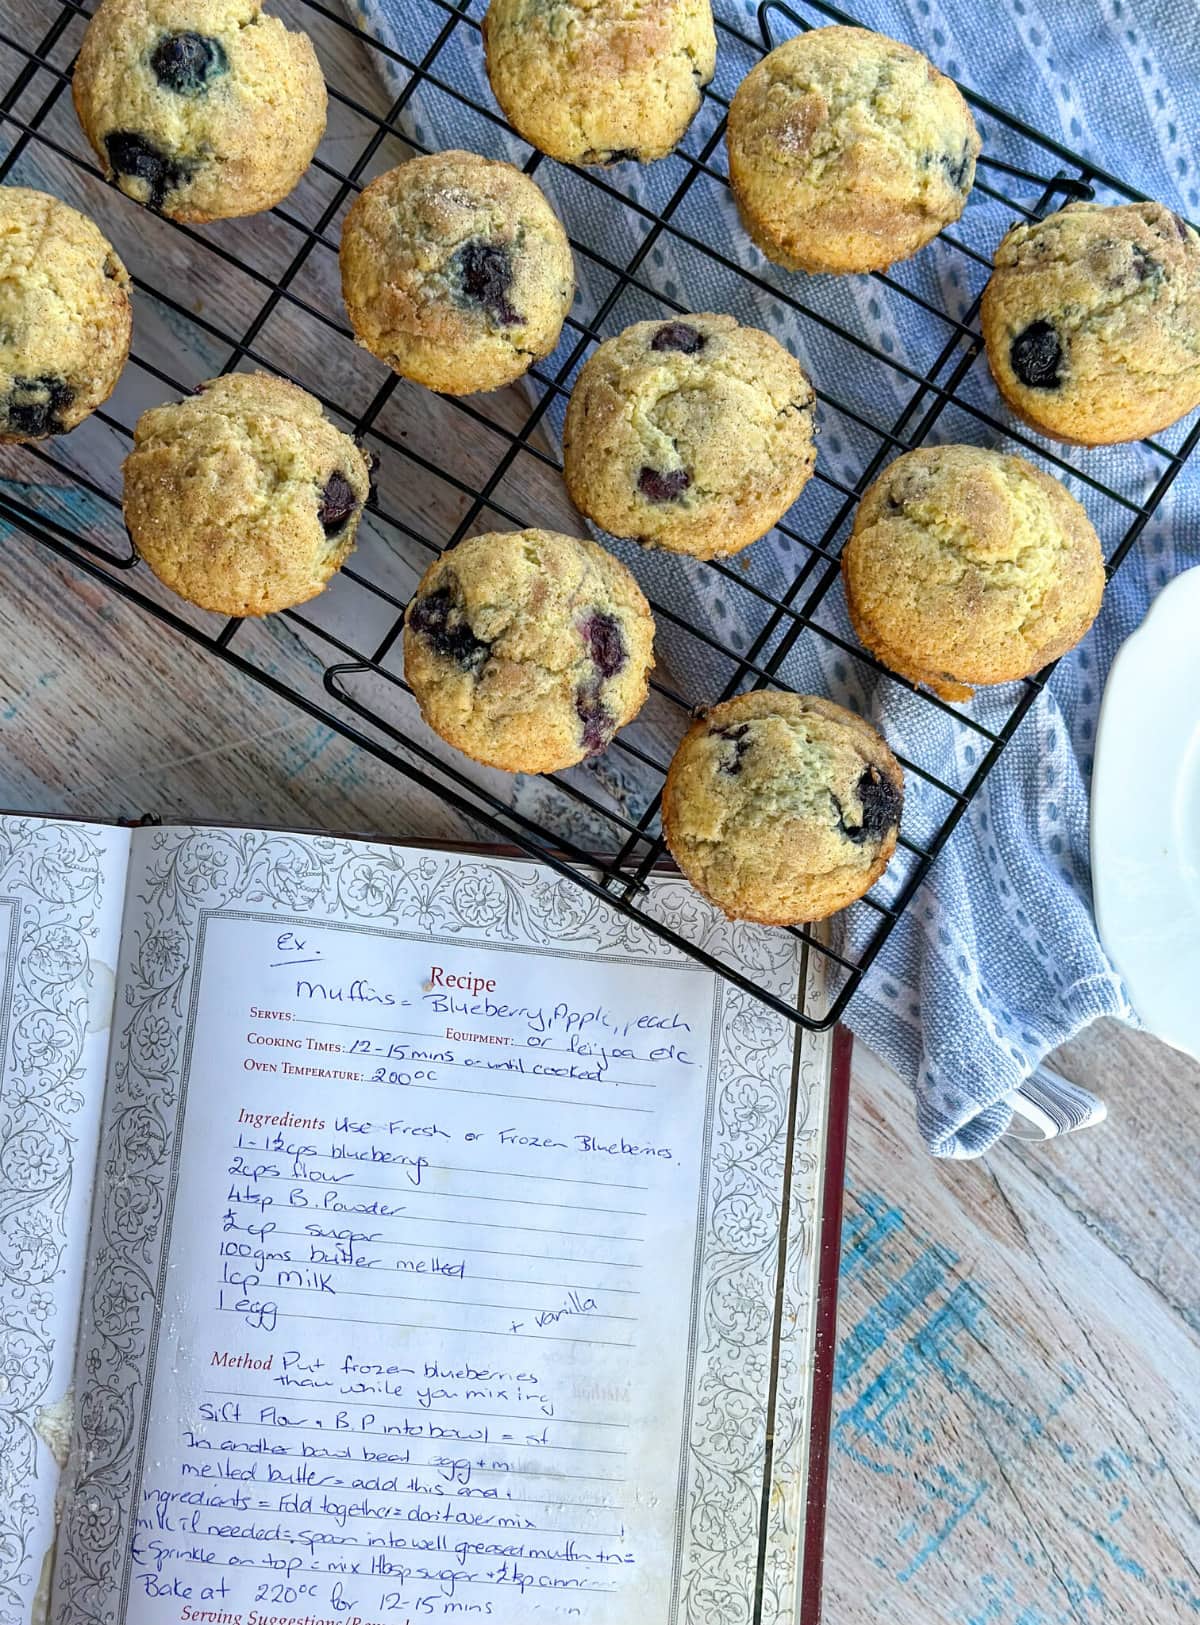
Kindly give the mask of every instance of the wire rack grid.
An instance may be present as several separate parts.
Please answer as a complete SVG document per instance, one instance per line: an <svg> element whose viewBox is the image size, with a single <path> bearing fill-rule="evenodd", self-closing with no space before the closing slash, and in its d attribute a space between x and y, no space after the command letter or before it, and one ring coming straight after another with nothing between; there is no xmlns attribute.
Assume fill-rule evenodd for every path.
<svg viewBox="0 0 1200 1625"><path fill-rule="evenodd" d="M840 545L858 497L890 456L950 433L1011 445L1076 483L1105 516L1101 529L1110 574L1132 548L1200 437L1200 424L1135 447L1119 478L1014 426L980 378L977 296L991 262L962 226L941 234L942 280L962 289L958 314L904 267L871 279L881 298L920 315L937 338L916 366L884 336L866 336L817 280L780 273L753 254L741 262L708 241L704 210L729 206L720 154L731 85L718 78L706 89L701 113L648 200L624 171L568 170L523 145L460 67L480 54L481 0L413 0L424 24L425 48L413 60L376 41L323 0L286 0L279 10L314 36L330 88L330 130L302 186L263 220L196 229L156 218L105 184L70 112L69 77L89 9L78 0L15 0L0 31L0 181L49 185L96 216L134 272L135 351L114 399L65 440L7 451L0 465L0 518L419 783L478 828L530 854L805 1027L828 1027L837 1020L1049 675L1016 684L984 711L918 696L959 738L959 776L901 752L906 770L934 800L922 827L902 831L898 878L853 907L857 928L836 938L803 926L791 931L828 960L835 991L823 1016L761 993L734 963L662 924L647 907L646 878L663 857L656 792L632 805L612 784L580 770L553 776L533 811L514 806L504 783L441 747L418 720L396 658L407 596L428 558L477 530L540 523L579 528L561 493L553 420L589 350L632 318L686 311L662 265L665 244L675 259L695 257L730 288L773 300L818 338L879 369L879 399L900 398L894 413L839 396L829 372L815 372L820 418L834 448L843 429L854 459L817 458L818 505L801 503L776 529L790 567L769 584L734 561L705 564L749 612L740 646L653 594L655 618L720 670L719 692L685 693L668 676L655 678L649 722L620 734L610 751L655 786L694 707L760 685L787 687L790 657L813 638L864 681L914 691L864 652L829 607L838 578ZM367 516L372 535L320 601L280 617L302 652L288 664L258 623L208 617L164 593L139 563L121 523L119 465L140 406L189 390L203 377L252 365L299 381L376 456L376 485ZM566 222L587 296L575 304L557 352L531 370L526 387L487 397L447 398L418 391L357 352L335 291L339 217L371 176L426 145L419 107L434 97L465 127L461 144L514 157L547 187ZM1141 195L984 99L965 91L986 137L974 194L1020 220L1097 192L1122 202ZM720 22L721 45L760 54L787 32L852 19L822 0L762 0L757 34ZM599 210L607 226L581 229ZM572 836L572 812L588 833Z"/></svg>

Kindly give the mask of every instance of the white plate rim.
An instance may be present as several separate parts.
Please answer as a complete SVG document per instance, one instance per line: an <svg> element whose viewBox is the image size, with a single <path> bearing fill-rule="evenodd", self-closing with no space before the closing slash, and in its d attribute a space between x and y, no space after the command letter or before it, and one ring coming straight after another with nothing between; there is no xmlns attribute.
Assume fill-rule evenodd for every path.
<svg viewBox="0 0 1200 1625"><path fill-rule="evenodd" d="M1200 729L1200 566L1177 575L1157 596L1140 626L1117 651L1104 689L1098 722L1092 784L1090 838L1094 909L1102 944L1126 986L1135 1009L1149 1030L1174 1046L1200 1058L1200 918L1195 879L1178 838L1177 809Z"/></svg>

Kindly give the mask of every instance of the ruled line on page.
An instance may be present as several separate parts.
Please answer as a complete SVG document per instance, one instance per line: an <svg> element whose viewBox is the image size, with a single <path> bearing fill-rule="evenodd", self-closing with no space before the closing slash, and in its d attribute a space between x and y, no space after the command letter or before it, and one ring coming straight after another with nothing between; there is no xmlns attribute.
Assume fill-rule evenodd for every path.
<svg viewBox="0 0 1200 1625"><path fill-rule="evenodd" d="M591 1179L580 1176L556 1176L525 1170L480 1168L475 1166L429 1163L425 1164L430 1171L460 1172L489 1177L513 1178L530 1181L592 1186L608 1189L646 1192L650 1188L645 1185L612 1180ZM268 1144L258 1144L244 1136L244 1130L239 1136L239 1142L235 1149L244 1150L251 1149L277 1155L292 1155L353 1163L361 1161L368 1166L373 1166L371 1159L314 1151L286 1149L282 1151ZM370 1127L383 1127L387 1125L370 1125ZM285 1132L276 1130L275 1135Z"/></svg>
<svg viewBox="0 0 1200 1625"><path fill-rule="evenodd" d="M204 1568L234 1568L240 1570L261 1570L278 1576L283 1572L278 1564L263 1563L259 1564L244 1560L225 1562L215 1558L204 1561ZM344 1570L302 1564L289 1565L289 1575L306 1574L341 1580L348 1578ZM488 1578L479 1578L466 1573L456 1576L456 1585L482 1585L504 1589L495 1581ZM570 1588L570 1595L581 1592L612 1593L616 1588L574 1583ZM551 1558L536 1558L531 1556L525 1561L555 1561ZM387 1556L387 1547L375 1548L381 1557Z"/></svg>
<svg viewBox="0 0 1200 1625"><path fill-rule="evenodd" d="M302 1292L315 1294L319 1300L327 1296L361 1296L389 1301L420 1303L432 1305L500 1310L560 1316L561 1306L552 1304L500 1303L454 1296L444 1297L425 1294L411 1294L395 1290L378 1291L348 1286L329 1287L302 1281L286 1281L278 1278L264 1290L272 1292ZM365 1271L351 1263L308 1262L300 1260L280 1259L277 1254L272 1263L277 1264L276 1277L307 1272L324 1277L334 1269L349 1269L355 1278L362 1278ZM586 1315L587 1319L637 1322L637 1315L608 1313L593 1308L574 1311ZM601 1287L567 1287L570 1292L594 1294L620 1290ZM447 1284L465 1279L457 1275L442 1275ZM387 1279L386 1272L376 1272L374 1278L382 1283ZM244 1285L241 1281L232 1280L222 1283L231 1287ZM405 1272L400 1278L406 1281L416 1279L413 1273ZM537 1286L545 1283L523 1281L512 1284ZM489 1277L469 1277L473 1280L493 1279Z"/></svg>
<svg viewBox="0 0 1200 1625"><path fill-rule="evenodd" d="M546 1424L626 1429L631 1425L625 1422L588 1420L555 1416L549 1417L543 1413L527 1414L500 1413L439 1407L416 1407L389 1402L315 1395L307 1390L294 1396L304 1404L317 1403L352 1406L374 1410L395 1410L408 1415L421 1416L454 1415ZM252 1391L206 1389L206 1393L224 1398L258 1400L277 1405L288 1390L264 1394Z"/></svg>
<svg viewBox="0 0 1200 1625"><path fill-rule="evenodd" d="M396 1428L391 1431L359 1427L355 1430L327 1428L317 1423L308 1424L286 1420L271 1423L251 1420L225 1419L217 1426L251 1428L261 1431L268 1427L276 1427L287 1433L304 1431L317 1433L325 1438L335 1437L357 1440L363 1438L382 1438L394 1443L403 1438L421 1438L419 1434L405 1435ZM610 1456L623 1457L629 1453L624 1449L541 1443L530 1445L514 1440L477 1440L450 1438L445 1443L471 1446L485 1444L494 1450L507 1448L530 1449L582 1454L602 1454ZM498 1471L519 1471L505 1465L491 1470ZM282 1410L279 1400L273 1399L268 1403Z"/></svg>
<svg viewBox="0 0 1200 1625"><path fill-rule="evenodd" d="M473 1167L435 1164L431 1163L429 1168L450 1171L463 1172L486 1176L535 1180L541 1182L564 1183L576 1185L598 1186L604 1188L645 1192L650 1188L644 1185L611 1180L598 1180L572 1176L558 1176L514 1170L488 1169Z"/></svg>
<svg viewBox="0 0 1200 1625"><path fill-rule="evenodd" d="M486 1498L488 1506L502 1507L512 1505L546 1506L620 1512L626 1510L624 1503L608 1501L579 1501L554 1497L520 1497L507 1493ZM304 1452L293 1452L277 1445L269 1452L272 1460L283 1459L306 1463L310 1466L346 1464L357 1468L389 1464L353 1458L340 1453L326 1454L311 1448ZM529 1475L518 1469L481 1468L473 1464L472 1472L501 1472L505 1477L530 1476L585 1483L596 1482L625 1483L624 1479L597 1478L569 1473L539 1472ZM442 1504L462 1498L454 1490L438 1491L416 1489L409 1492L419 1499L433 1499ZM407 1462L399 1465L421 1468L432 1464ZM280 1480L281 1484L294 1484L294 1480Z"/></svg>
<svg viewBox="0 0 1200 1625"><path fill-rule="evenodd" d="M630 1348L635 1346L633 1342L627 1341L552 1336L541 1333L528 1333L486 1329L481 1327L441 1326L423 1322L419 1323L396 1322L338 1315L324 1315L292 1309L289 1317L338 1324L358 1325L428 1332L446 1332L467 1336L509 1337L520 1340L549 1343L569 1343L599 1347ZM217 1305L216 1312L237 1315L245 1321L247 1312L234 1306Z"/></svg>
<svg viewBox="0 0 1200 1625"><path fill-rule="evenodd" d="M273 1447L269 1453L272 1459L284 1458L301 1462L331 1466L341 1463L355 1467L397 1465L440 1472L442 1467L430 1462L378 1462L354 1458L338 1452L322 1452L313 1447L303 1452L292 1452L280 1447ZM473 1461L470 1472L498 1474L505 1478L524 1477L583 1483L627 1483L626 1478L511 1467L485 1467ZM622 1503L575 1501L532 1497L522 1498L506 1494L488 1499L488 1505L504 1505L511 1501L519 1504L585 1507L597 1509L625 1510ZM415 1491L416 1496L441 1500L460 1498L456 1492L432 1496L426 1491Z"/></svg>
<svg viewBox="0 0 1200 1625"><path fill-rule="evenodd" d="M514 1519L507 1524L475 1525L469 1526L481 1534L502 1534L510 1538L539 1534L584 1536L597 1541L624 1539L624 1530L601 1530L545 1526L529 1523L517 1526ZM404 1550L404 1547L390 1548L379 1544L378 1536L374 1541L359 1541L339 1536L336 1550L351 1549L369 1550L378 1554L385 1554L390 1550ZM236 1540L245 1538L240 1533L215 1527L206 1532L206 1539ZM296 1509L270 1507L268 1503L260 1501L257 1510L270 1512L272 1517L287 1515ZM277 1538L285 1544L296 1542L297 1536L281 1532ZM552 1561L555 1559L530 1555L524 1561ZM421 1527L431 1529L438 1519ZM307 1547L308 1541L301 1541Z"/></svg>
<svg viewBox="0 0 1200 1625"><path fill-rule="evenodd" d="M500 1277L483 1274L473 1273L469 1279L522 1286L547 1286L569 1291L588 1292L601 1292L627 1296L641 1296L641 1289L615 1287L604 1285L538 1280L523 1278Z"/></svg>
<svg viewBox="0 0 1200 1625"><path fill-rule="evenodd" d="M640 1297L641 1289L616 1287L605 1284L551 1281L540 1279L506 1277L477 1273L452 1273L445 1269L405 1269L398 1263L390 1270L381 1262L378 1267L367 1265L358 1259L298 1258L275 1250L264 1260L283 1269L289 1268L329 1270L349 1270L357 1277L383 1281L398 1276L402 1280L418 1278L433 1279L482 1281L526 1287L546 1287L582 1293L601 1293ZM385 1243L378 1239L369 1241L369 1246L388 1245L408 1245L400 1243ZM258 1263L257 1257L238 1254L239 1260ZM274 1235L301 1236L302 1233L275 1231ZM316 1241L316 1237L302 1236L305 1240ZM456 1251L468 1251L459 1247Z"/></svg>
<svg viewBox="0 0 1200 1625"><path fill-rule="evenodd" d="M528 1233L564 1236L587 1240L611 1240L632 1244L641 1244L645 1238L638 1236L625 1236L611 1233L586 1231L582 1232L566 1229L517 1224L508 1225L499 1222L466 1219L460 1220L443 1217L425 1216L406 1212L401 1215L370 1215L376 1223L388 1218L401 1219L406 1223L441 1225L451 1225L481 1230L521 1231ZM311 1235L310 1240L335 1239L331 1236ZM313 1210L327 1212L331 1210Z"/></svg>
<svg viewBox="0 0 1200 1625"><path fill-rule="evenodd" d="M393 1301L468 1308L495 1309L510 1312L518 1311L534 1314L557 1311L553 1305L504 1304L474 1300L462 1297L442 1298L396 1292L378 1292L339 1287L335 1293L326 1294L311 1286L276 1282L268 1290L273 1294L277 1292L299 1292L308 1294L365 1297ZM588 1310L586 1316L588 1320L614 1320L636 1322L637 1316L618 1314L606 1314L596 1310ZM330 1266L305 1266L323 1271Z"/></svg>
<svg viewBox="0 0 1200 1625"><path fill-rule="evenodd" d="M565 1070L543 1070L498 1062L486 1065L461 1060L429 1059L424 1056L387 1056L380 1053L347 1052L339 1049L335 1058L340 1062L355 1061L369 1066L374 1063L378 1072L385 1071L389 1065L398 1069L411 1065L429 1064L440 1068L462 1070L477 1076L546 1078L570 1083L594 1083L612 1087L654 1090L658 1086L652 1082L608 1076L607 1071L595 1077L566 1075ZM407 1088L442 1088L438 1084L424 1085L406 1079L402 1082L360 1074L356 1080L365 1084ZM600 1069L602 1062L607 1069L605 1056L566 1051L590 1071ZM540 1046L532 1050L514 1045L513 1052L518 1057L527 1055L535 1058L547 1052ZM319 1055L311 1064L317 1068L330 1065L334 1057ZM557 1097L545 1097L548 1104L564 1103ZM623 1107L619 1109L648 1111L654 1108ZM598 1101L572 1103L588 1106L597 1106ZM506 1091L505 1098L543 1098L535 1097L508 1096ZM646 1060L647 1065L658 1064Z"/></svg>
<svg viewBox="0 0 1200 1625"><path fill-rule="evenodd" d="M387 1056L339 1051L336 1058L340 1062L376 1063L376 1070L383 1071L390 1066L400 1069L413 1064L429 1064L439 1068L462 1070L475 1076L541 1078L575 1084L582 1083L594 1083L614 1087L654 1090L657 1086L653 1083L604 1075L593 1077L583 1076L569 1077L561 1070L540 1071L533 1067L496 1063L485 1066L468 1061L436 1059L427 1063L424 1057ZM599 1070L603 1057L586 1055L570 1052L588 1071ZM360 1075L358 1081L404 1088L426 1087L415 1083L389 1083L387 1079ZM516 1054L536 1057L546 1053L541 1047L532 1050L516 1049ZM319 1055L312 1064L320 1066L322 1061ZM654 1108L635 1108L650 1110Z"/></svg>
<svg viewBox="0 0 1200 1625"><path fill-rule="evenodd" d="M606 1239L638 1245L644 1241L644 1237L586 1231L582 1232L566 1229L518 1224L507 1225L499 1222L417 1215L406 1212L402 1215L369 1216L378 1223L385 1218L397 1218L409 1223L461 1226L479 1230L501 1230L565 1236L588 1240ZM324 1239L318 1236L311 1236L313 1240Z"/></svg>
<svg viewBox="0 0 1200 1625"><path fill-rule="evenodd" d="M532 1260L589 1265L596 1268L641 1269L645 1266L638 1261L584 1258L573 1256L542 1253L525 1253L503 1249L485 1249L454 1243L454 1252L501 1258L524 1258ZM296 1231L279 1227L270 1233L275 1236L284 1236L311 1242L333 1239L310 1230ZM406 1214L399 1215L372 1215L373 1222L382 1223L394 1218L400 1222L435 1223L453 1222ZM371 1246L385 1246L413 1249L413 1241L389 1239L381 1236L371 1242ZM574 1232L540 1231L536 1233L579 1235L586 1239L594 1239L590 1234ZM476 1228L514 1228L480 1223ZM617 1291L622 1289L604 1287L587 1290ZM637 1239L621 1237L616 1239L624 1241ZM483 1280L491 1277L476 1277Z"/></svg>
<svg viewBox="0 0 1200 1625"><path fill-rule="evenodd" d="M355 1179L335 1187L339 1190L366 1190L388 1194L421 1195L457 1201L482 1201L510 1205L531 1205L571 1212L607 1214L613 1216L645 1218L645 1210L630 1210L584 1204L553 1202L509 1196L485 1196L467 1192L443 1191L417 1184L410 1179L386 1184ZM299 1176L285 1172L259 1172L254 1177L254 1182L276 1181L291 1185L306 1183ZM261 1149L235 1146L234 1150ZM406 1165L394 1164L401 1173ZM351 1159L332 1158L336 1161L347 1161ZM316 1153L312 1156L324 1156L328 1154ZM324 1182L315 1181L319 1188ZM307 1154L303 1160L311 1160Z"/></svg>
<svg viewBox="0 0 1200 1625"><path fill-rule="evenodd" d="M344 1023L301 1017L292 1014L288 1025L297 1024L310 1025L325 1029L378 1033L390 1036L417 1038L436 1043L454 1042L481 1045L490 1048L514 1049L519 1051L525 1047L517 1044L493 1044L486 1039L478 1038L465 1038L447 1039L444 1033L436 1033L413 1029L405 1029L356 1023ZM582 1060L592 1058L569 1046L557 1046L540 1043L532 1053L549 1053L573 1055ZM638 1084L637 1087L655 1088L655 1084ZM613 1045L618 1048L627 1048L627 1045ZM646 1057L632 1057L639 1060ZM590 1045L593 1040L585 1040ZM608 1046L600 1045L603 1050Z"/></svg>
<svg viewBox="0 0 1200 1625"><path fill-rule="evenodd" d="M506 1101L513 1100L556 1106L573 1106L591 1110L624 1112L642 1115L654 1115L654 1108L621 1104L616 1102L586 1101L561 1097L548 1097L519 1094L507 1090L493 1091L465 1089L447 1085L412 1083L399 1086L360 1077L358 1081L365 1086L376 1088L389 1088L402 1087L406 1090L417 1090L439 1094L460 1094L480 1098Z"/></svg>
<svg viewBox="0 0 1200 1625"><path fill-rule="evenodd" d="M545 1281L473 1273L469 1275L451 1274L443 1270L396 1270L389 1272L386 1268L368 1269L358 1262L321 1259L295 1259L274 1254L270 1261L284 1269L288 1268L350 1271L358 1279L372 1279L381 1282L398 1277L402 1281L415 1279L482 1282L497 1284L511 1284L521 1287L544 1287L589 1294L598 1293L640 1297L640 1289L621 1288L592 1283ZM422 1299L396 1292L383 1292L369 1295L402 1298L408 1296L410 1301L448 1302L460 1300L435 1298ZM513 1305L487 1305L488 1307L519 1308L534 1311L545 1306ZM339 1287L337 1293L353 1290ZM635 1318L628 1315L608 1318Z"/></svg>

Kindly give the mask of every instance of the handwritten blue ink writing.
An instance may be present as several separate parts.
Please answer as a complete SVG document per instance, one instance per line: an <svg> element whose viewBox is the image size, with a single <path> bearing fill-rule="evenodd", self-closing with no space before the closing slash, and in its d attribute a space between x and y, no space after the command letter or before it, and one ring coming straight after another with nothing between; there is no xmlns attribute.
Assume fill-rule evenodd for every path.
<svg viewBox="0 0 1200 1625"><path fill-rule="evenodd" d="M542 1034L560 1031L564 1034L583 1033L593 1026L625 1038L632 1032L684 1030L690 1032L692 1027L678 1012L646 1013L623 1020L601 1005L582 1010L563 1002L550 1006L511 1005L488 996L478 999L462 999L443 992L432 991L423 994L423 1002L434 1014L480 1017L491 1020L523 1022L530 1031Z"/></svg>
<svg viewBox="0 0 1200 1625"><path fill-rule="evenodd" d="M383 1006L395 1006L397 1001L391 992L379 992L366 979L356 978L347 985L298 978L295 985L295 995L298 1000L326 1003L365 1003Z"/></svg>

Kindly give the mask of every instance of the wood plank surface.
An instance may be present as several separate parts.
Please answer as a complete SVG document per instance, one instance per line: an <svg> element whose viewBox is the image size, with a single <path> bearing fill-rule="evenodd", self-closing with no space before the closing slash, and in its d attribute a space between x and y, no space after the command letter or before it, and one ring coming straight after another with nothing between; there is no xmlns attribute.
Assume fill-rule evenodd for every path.
<svg viewBox="0 0 1200 1625"><path fill-rule="evenodd" d="M1200 1160L1199 1068L1145 1036L1103 1023L1058 1055L1060 1069L1108 1098L1106 1126L1047 1146L1005 1144L982 1164L934 1164L918 1145L907 1091L861 1047L855 1065L826 1563L827 1625L1087 1625L1195 1620L1200 1610L1200 1239L1195 1182ZM439 800L120 600L18 533L0 531L0 807L45 812L231 819L397 835L479 835ZM263 630L278 675L299 682L313 658L283 622Z"/></svg>
<svg viewBox="0 0 1200 1625"><path fill-rule="evenodd" d="M1148 1037L1105 1022L1084 1033L1056 1058L1061 1071L1107 1098L1110 1120L1095 1130L1045 1145L1005 1143L980 1163L935 1165L923 1157L912 1128L907 1092L875 1057L858 1051L843 1257L827 1576L829 1625L876 1620L1012 1625L1190 1620L1200 1612L1200 1304L1194 1260L1200 1231L1195 1200L1199 1067Z"/></svg>

